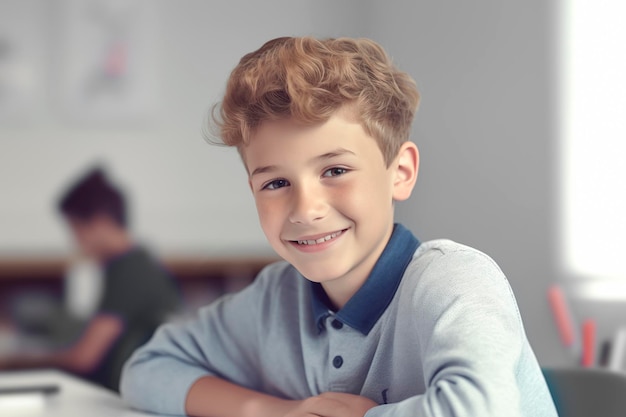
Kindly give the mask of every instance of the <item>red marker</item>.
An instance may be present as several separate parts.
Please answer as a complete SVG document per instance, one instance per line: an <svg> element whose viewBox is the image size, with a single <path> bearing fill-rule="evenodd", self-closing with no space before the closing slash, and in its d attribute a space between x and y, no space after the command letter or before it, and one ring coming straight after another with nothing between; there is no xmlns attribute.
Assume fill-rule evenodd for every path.
<svg viewBox="0 0 626 417"><path fill-rule="evenodd" d="M591 319L588 319L584 321L582 328L582 343L583 347L582 352L581 365L584 367L592 367L595 363L595 349L596 329L596 325L595 321Z"/></svg>
<svg viewBox="0 0 626 417"><path fill-rule="evenodd" d="M565 346L573 348L576 340L574 324L563 292L557 285L551 286L548 291L548 298L562 342Z"/></svg>

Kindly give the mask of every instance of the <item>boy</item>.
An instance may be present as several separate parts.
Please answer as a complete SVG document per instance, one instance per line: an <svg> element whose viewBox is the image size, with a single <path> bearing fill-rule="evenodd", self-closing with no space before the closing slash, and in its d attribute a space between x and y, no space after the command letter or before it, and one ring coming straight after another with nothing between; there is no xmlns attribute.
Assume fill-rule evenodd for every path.
<svg viewBox="0 0 626 417"><path fill-rule="evenodd" d="M135 349L149 339L156 328L165 320L166 316L176 312L180 304L178 293L173 281L153 257L135 243L127 228L127 219L125 199L121 191L109 181L104 172L99 169L94 169L70 187L59 201L58 208L67 222L78 245L83 254L101 264L104 269L104 290L97 313L90 319L80 337L66 349L41 356L22 356L8 359L2 368L58 367L87 378L106 387L117 390L122 366Z"/></svg>
<svg viewBox="0 0 626 417"><path fill-rule="evenodd" d="M525 335L512 292L502 272L490 258L475 250L447 240L420 243L406 228L393 223L393 202L409 198L417 177L419 159L417 147L407 139L419 96L411 77L395 68L381 48L372 41L346 39L280 38L243 57L230 76L218 120L224 144L237 147L245 166L262 227L272 247L288 262L268 266L247 289L201 310L197 319L183 326L165 326L127 362L122 380L122 394L132 406L160 413L211 417L318 416L326 417L505 416L552 417L557 415L540 369Z"/></svg>

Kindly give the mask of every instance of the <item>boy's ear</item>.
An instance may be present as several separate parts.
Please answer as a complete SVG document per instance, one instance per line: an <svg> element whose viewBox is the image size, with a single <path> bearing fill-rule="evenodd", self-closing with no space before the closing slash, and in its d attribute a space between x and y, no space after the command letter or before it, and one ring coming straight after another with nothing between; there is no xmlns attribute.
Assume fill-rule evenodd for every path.
<svg viewBox="0 0 626 417"><path fill-rule="evenodd" d="M407 200L410 196L418 176L419 164L419 151L416 145L410 141L406 141L401 147L395 160L390 168L394 169L393 196L394 201L400 201Z"/></svg>

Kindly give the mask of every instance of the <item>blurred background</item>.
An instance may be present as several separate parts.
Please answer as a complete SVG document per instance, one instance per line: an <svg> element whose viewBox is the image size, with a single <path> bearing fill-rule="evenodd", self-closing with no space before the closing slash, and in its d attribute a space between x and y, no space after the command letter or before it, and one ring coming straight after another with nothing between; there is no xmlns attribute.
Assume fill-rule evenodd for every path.
<svg viewBox="0 0 626 417"><path fill-rule="evenodd" d="M207 144L202 134L212 105L220 99L229 73L240 57L273 37L294 35L370 37L383 45L398 66L413 75L423 97L411 137L421 150L420 178L412 199L397 206L397 217L422 240L445 237L476 247L492 256L506 273L515 292L529 338L543 366L578 364L580 353L563 345L547 293L556 286L565 296L577 330L584 319L594 321L595 363L600 363L603 342L613 340L626 320L626 286L621 237L626 232L624 187L626 174L621 158L626 147L624 65L619 40L626 36L618 19L625 7L611 1L600 10L597 2L529 0L520 3L485 0L466 2L331 0L306 1L268 0L263 2L223 1L0 0L0 322L11 323L17 299L30 300L26 308L36 309L42 299L56 298L75 305L98 296L95 286L70 284L72 274L95 275L83 269L76 273L72 241L54 207L61 190L95 164L103 165L129 195L132 232L151 247L178 282L189 309L244 286L264 264L276 259L261 233L244 170L235 151Z"/></svg>

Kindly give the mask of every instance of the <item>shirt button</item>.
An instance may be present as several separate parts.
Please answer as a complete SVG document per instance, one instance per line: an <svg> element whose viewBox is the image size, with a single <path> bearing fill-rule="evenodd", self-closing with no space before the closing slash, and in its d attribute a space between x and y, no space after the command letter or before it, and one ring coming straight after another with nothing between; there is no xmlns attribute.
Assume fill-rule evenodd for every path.
<svg viewBox="0 0 626 417"><path fill-rule="evenodd" d="M342 357L338 355L339 356L335 356L333 360L333 366L338 369L343 365L343 359Z"/></svg>
<svg viewBox="0 0 626 417"><path fill-rule="evenodd" d="M343 327L343 323L341 321L334 319L331 323L332 327L336 329L341 329Z"/></svg>

